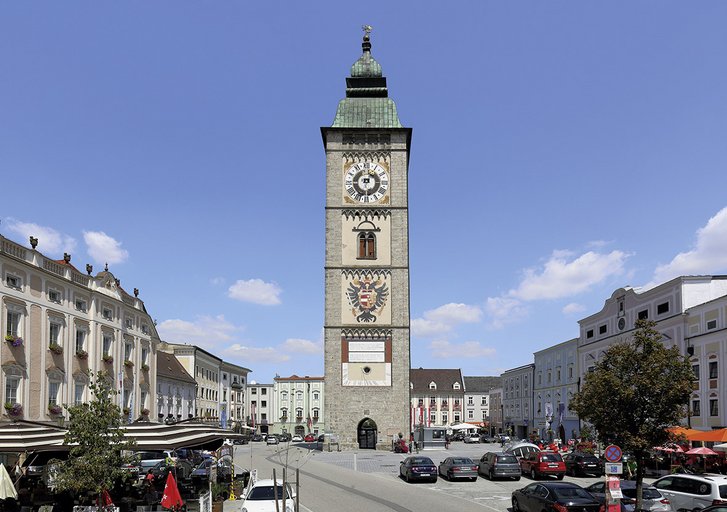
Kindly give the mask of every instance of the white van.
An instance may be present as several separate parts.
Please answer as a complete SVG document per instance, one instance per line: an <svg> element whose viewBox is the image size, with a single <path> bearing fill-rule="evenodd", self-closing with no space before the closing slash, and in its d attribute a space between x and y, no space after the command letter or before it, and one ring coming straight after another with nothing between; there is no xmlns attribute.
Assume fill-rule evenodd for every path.
<svg viewBox="0 0 727 512"><path fill-rule="evenodd" d="M675 511L690 511L702 509L712 505L723 504L727 503L727 476L715 474L674 474L659 478L653 484L664 496L670 500L672 507Z"/></svg>

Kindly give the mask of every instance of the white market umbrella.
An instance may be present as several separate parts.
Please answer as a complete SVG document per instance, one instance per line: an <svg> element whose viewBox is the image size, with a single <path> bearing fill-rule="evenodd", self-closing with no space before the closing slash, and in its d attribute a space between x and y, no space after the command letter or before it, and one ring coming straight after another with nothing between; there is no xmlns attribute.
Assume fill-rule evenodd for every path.
<svg viewBox="0 0 727 512"><path fill-rule="evenodd" d="M0 464L0 500L4 500L10 498L17 499L18 495L12 480L4 464Z"/></svg>
<svg viewBox="0 0 727 512"><path fill-rule="evenodd" d="M727 451L727 443L720 443L722 444L717 444L712 447L713 450L723 451Z"/></svg>
<svg viewBox="0 0 727 512"><path fill-rule="evenodd" d="M467 423L457 423L459 424L451 425L449 428L453 430L472 429L477 429L478 427L474 425Z"/></svg>

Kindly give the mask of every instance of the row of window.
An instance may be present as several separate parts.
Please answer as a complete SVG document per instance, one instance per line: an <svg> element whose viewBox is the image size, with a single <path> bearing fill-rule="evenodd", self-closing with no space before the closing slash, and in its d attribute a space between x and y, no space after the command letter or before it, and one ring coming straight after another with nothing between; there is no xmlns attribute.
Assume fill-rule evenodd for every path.
<svg viewBox="0 0 727 512"><path fill-rule="evenodd" d="M708 363L708 379L718 379L718 362L714 361ZM695 382L700 379L700 364L692 364L692 369Z"/></svg>
<svg viewBox="0 0 727 512"><path fill-rule="evenodd" d="M6 315L6 326L5 335L15 338L22 338L22 332L24 309L12 304L7 304ZM63 337L64 321L60 318L49 316L48 321L48 349L51 345L62 348L63 346ZM88 330L81 326L75 326L74 347L75 353L88 353L87 343L88 335ZM109 357L112 355L113 335L104 332L102 338L102 357ZM130 342L125 342L124 347L124 361L133 361L133 353L134 345ZM144 365L148 364L149 349L146 347L142 347L141 356L141 364Z"/></svg>
<svg viewBox="0 0 727 512"><path fill-rule="evenodd" d="M555 383L560 383L561 379L561 371L560 367L556 367ZM568 378L569 380L574 378L574 367L569 365L568 370ZM547 379L546 383L549 384L552 382L552 371L548 370L546 374ZM538 385L542 384L542 373L543 372L539 371L537 377L537 383Z"/></svg>
<svg viewBox="0 0 727 512"><path fill-rule="evenodd" d="M312 408L311 411L312 415L312 419L316 420L319 419L319 408ZM282 407L280 411L281 415L281 418L288 418L288 408ZM303 418L303 408L296 408L295 413L297 418Z"/></svg>
<svg viewBox="0 0 727 512"><path fill-rule="evenodd" d="M719 399L709 399L709 415L714 417L719 415ZM701 399L693 399L691 403L691 416L701 416Z"/></svg>
<svg viewBox="0 0 727 512"><path fill-rule="evenodd" d="M316 390L315 389L312 393L312 399L316 401L320 399L320 392ZM280 395L281 397L281 401L284 402L288 400L288 394L286 391L282 391ZM303 398L303 391L297 391L294 397L298 400L302 400Z"/></svg>
<svg viewBox="0 0 727 512"><path fill-rule="evenodd" d="M58 288L48 287L47 292L47 297L49 301L61 305L63 302L63 294ZM22 290L22 279L18 276L14 275L10 273L6 273L5 284L10 287L15 289ZM84 313L88 313L88 299L81 296L76 296L74 300L75 309L80 312ZM114 311L115 307L108 305L102 305L101 316L108 321L114 321L115 317ZM124 319L124 324L127 329L133 329L137 318L133 315L127 314ZM149 334L150 330L146 323L142 323L141 328L142 333Z"/></svg>
<svg viewBox="0 0 727 512"><path fill-rule="evenodd" d="M656 314L659 316L669 313L670 309L670 305L668 301L658 304L656 307ZM641 320L645 320L649 318L649 309L644 309L637 312L637 318ZM598 327L598 334L602 336L608 334L608 328L607 324L603 324ZM594 337L594 329L590 329L586 331L586 338L590 339ZM619 330L623 330L625 327L625 320L619 318L618 325ZM623 302L619 302L619 316L624 315Z"/></svg>

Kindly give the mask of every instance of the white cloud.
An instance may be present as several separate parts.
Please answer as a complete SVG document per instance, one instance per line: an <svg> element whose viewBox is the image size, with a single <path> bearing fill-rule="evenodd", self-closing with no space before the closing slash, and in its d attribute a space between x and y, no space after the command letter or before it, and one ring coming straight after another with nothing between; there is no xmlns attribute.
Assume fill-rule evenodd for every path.
<svg viewBox="0 0 727 512"><path fill-rule="evenodd" d="M59 260L62 253L68 253L72 255L78 243L73 237L60 233L54 229L29 222L23 222L13 218L8 218L6 221L7 228L11 231L18 234L21 238L20 243L27 244L30 236L38 238L38 245L37 249L50 257L57 254Z"/></svg>
<svg viewBox="0 0 727 512"><path fill-rule="evenodd" d="M290 355L289 355L282 351L272 347L262 347L264 348L246 346L239 344L233 344L224 352L247 362L274 363L282 363L290 360Z"/></svg>
<svg viewBox="0 0 727 512"><path fill-rule="evenodd" d="M320 342L314 342L306 339L288 338L282 345L281 350L289 352L312 354L323 354L323 344Z"/></svg>
<svg viewBox="0 0 727 512"><path fill-rule="evenodd" d="M480 321L482 312L479 307L458 303L449 303L432 310L427 311L423 314L423 318L413 319L411 322L412 335L419 337L431 337L451 331L454 326L464 323L476 323Z"/></svg>
<svg viewBox="0 0 727 512"><path fill-rule="evenodd" d="M679 276L686 275L707 275L720 273L727 270L727 207L721 210L709 220L705 226L697 230L695 245L691 250L677 254L669 263L661 265L656 268L652 281L647 287L662 283Z"/></svg>
<svg viewBox="0 0 727 512"><path fill-rule="evenodd" d="M480 342L470 341L458 344L454 344L445 340L435 340L430 343L430 349L434 357L440 359L460 359L465 358L469 359L483 357L493 357L497 352L494 348L482 346Z"/></svg>
<svg viewBox="0 0 727 512"><path fill-rule="evenodd" d="M489 326L495 329L501 329L507 324L514 323L528 316L527 307L522 304L520 300L504 297L488 297L486 301L485 309L491 320Z"/></svg>
<svg viewBox="0 0 727 512"><path fill-rule="evenodd" d="M87 245L87 251L92 260L97 263L110 263L112 264L121 263L127 260L129 255L127 251L121 248L121 243L117 241L103 232L91 231L83 231L84 240Z"/></svg>
<svg viewBox="0 0 727 512"><path fill-rule="evenodd" d="M554 251L550 258L541 269L530 268L524 271L524 276L517 288L509 291L508 296L525 301L549 299L557 299L576 295L586 291L592 286L603 281L612 275L621 275L624 271L624 264L629 254L616 250L606 254L590 251L576 257L570 251Z"/></svg>
<svg viewBox="0 0 727 512"><path fill-rule="evenodd" d="M586 308L584 305L577 303L570 303L563 307L562 312L566 315L570 315L580 313L586 310Z"/></svg>
<svg viewBox="0 0 727 512"><path fill-rule="evenodd" d="M277 305L281 303L279 295L283 292L276 283L267 283L259 279L251 279L249 280L239 280L229 287L228 296L233 299L263 305Z"/></svg>
<svg viewBox="0 0 727 512"><path fill-rule="evenodd" d="M179 319L171 319L161 322L157 327L161 339L165 341L177 343L185 343L197 345L204 347L212 347L221 342L228 342L234 339L235 335L243 330L243 327L236 326L225 319L223 315L216 316L201 316L197 318L192 322Z"/></svg>
<svg viewBox="0 0 727 512"><path fill-rule="evenodd" d="M210 283L215 286L223 285L225 282L225 278L221 277L214 277L210 279Z"/></svg>

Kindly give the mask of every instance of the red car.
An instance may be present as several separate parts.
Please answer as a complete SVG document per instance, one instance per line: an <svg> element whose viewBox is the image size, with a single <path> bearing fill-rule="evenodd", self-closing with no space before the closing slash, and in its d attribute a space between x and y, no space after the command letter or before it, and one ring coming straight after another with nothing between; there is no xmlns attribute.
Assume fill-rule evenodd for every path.
<svg viewBox="0 0 727 512"><path fill-rule="evenodd" d="M307 442L314 442L316 441L316 437L314 434L310 433L304 437L304 441Z"/></svg>
<svg viewBox="0 0 727 512"><path fill-rule="evenodd" d="M520 467L523 474L529 475L533 480L548 475L556 476L560 481L564 477L566 470L565 464L560 454L556 452L548 451L540 451L538 452L530 452L527 456L520 459Z"/></svg>

